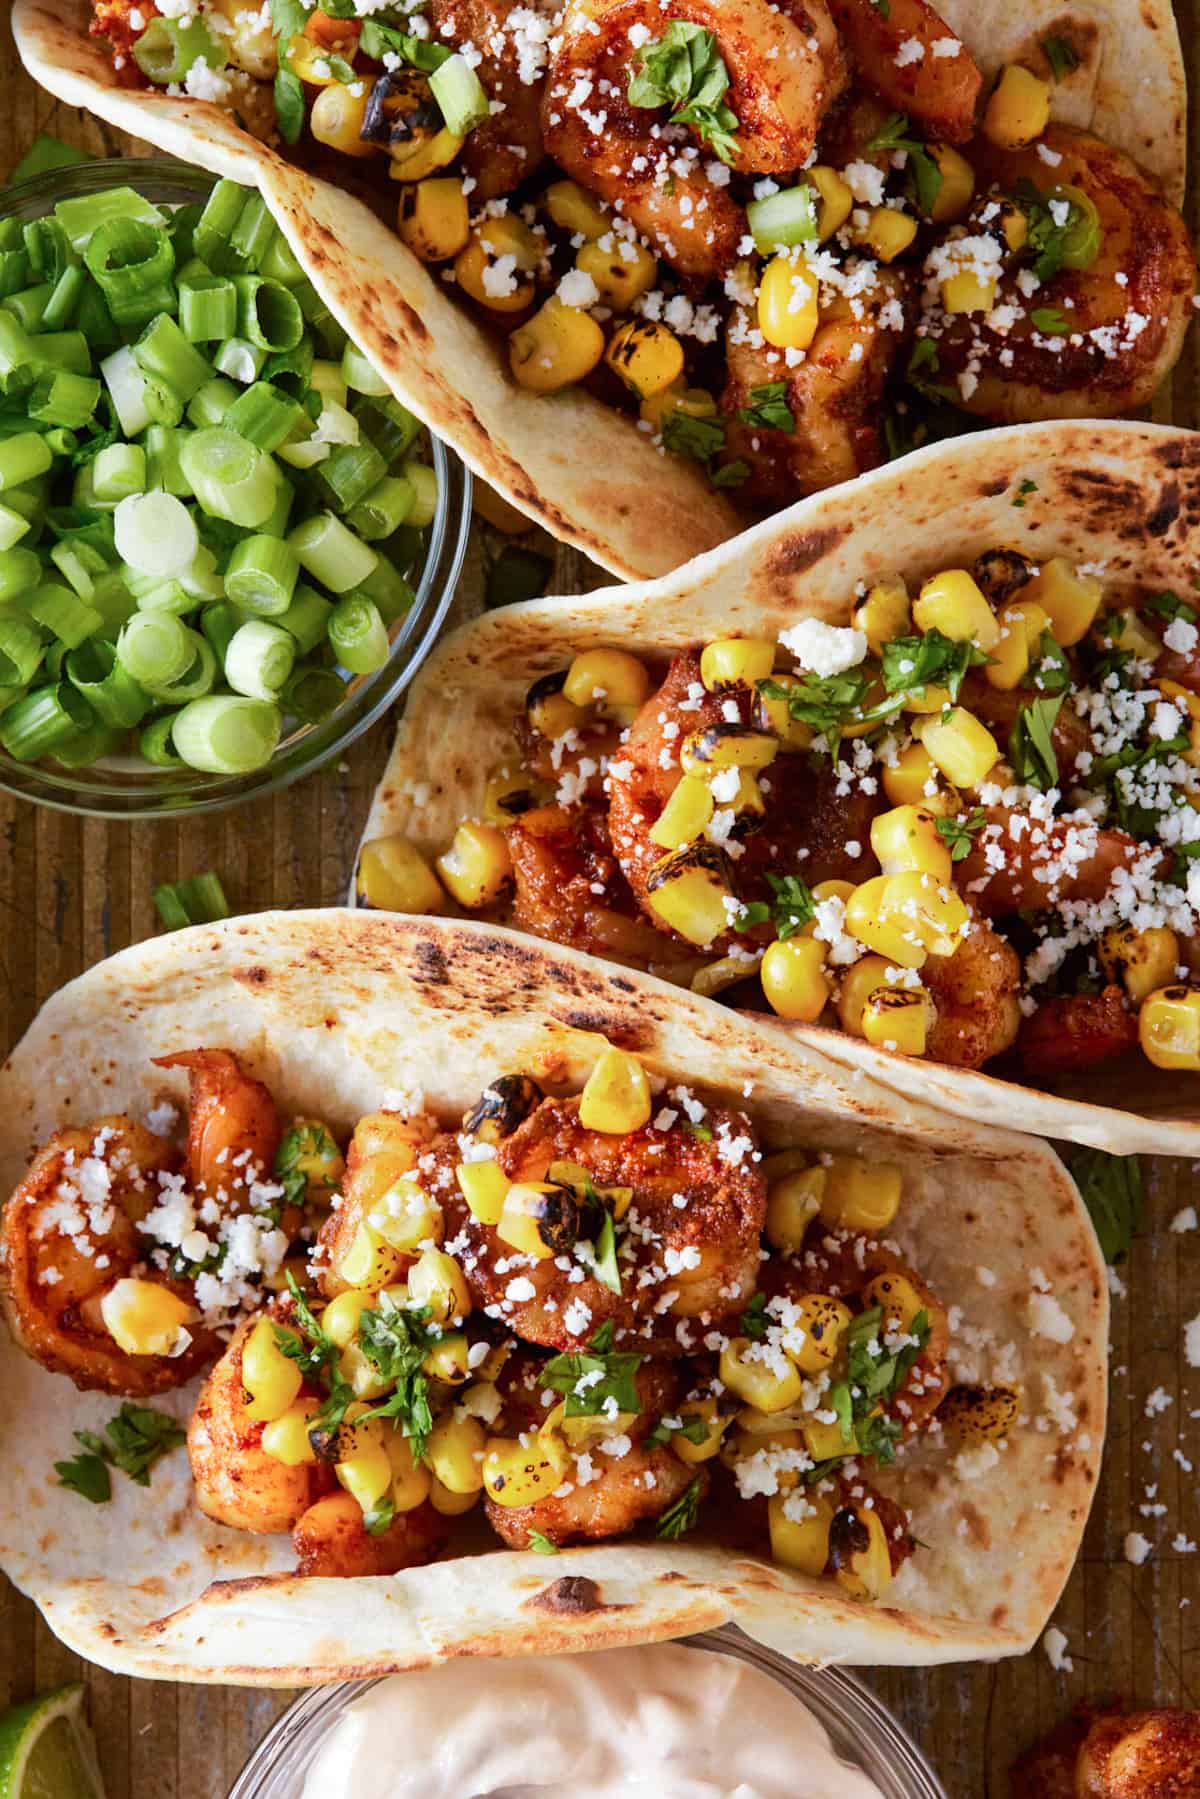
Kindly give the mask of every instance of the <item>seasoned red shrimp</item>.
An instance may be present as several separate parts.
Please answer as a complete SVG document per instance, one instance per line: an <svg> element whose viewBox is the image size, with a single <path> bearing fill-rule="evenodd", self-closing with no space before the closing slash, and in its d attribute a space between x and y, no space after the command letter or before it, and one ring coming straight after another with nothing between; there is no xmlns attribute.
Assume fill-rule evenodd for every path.
<svg viewBox="0 0 1200 1799"><path fill-rule="evenodd" d="M157 1067L187 1069L189 1077L189 1112L186 1170L193 1192L214 1197L234 1209L244 1202L253 1182L270 1178L281 1135L275 1103L266 1086L246 1074L236 1056L224 1049L198 1049L154 1059Z"/></svg>
<svg viewBox="0 0 1200 1799"><path fill-rule="evenodd" d="M890 0L882 7L874 0L828 0L834 20L863 82L886 100L891 107L908 115L927 135L960 144L975 135L975 117L983 76L966 47L927 0ZM920 55L913 55L911 45L919 46Z"/></svg>
<svg viewBox="0 0 1200 1799"><path fill-rule="evenodd" d="M933 998L937 1014L928 1036L926 1053L931 1060L957 1067L978 1068L1010 1047L1020 1026L1020 960L1010 944L985 922L976 917L952 957L929 955L921 972L921 980Z"/></svg>
<svg viewBox="0 0 1200 1799"><path fill-rule="evenodd" d="M1136 1045L1138 1038L1137 1020L1121 987L1111 984L1100 992L1053 996L1043 1001L1035 1013L1023 1020L1017 1041L1019 1057L1027 1074L1038 1081L1085 1070Z"/></svg>
<svg viewBox="0 0 1200 1799"><path fill-rule="evenodd" d="M304 1576L331 1578L392 1575L406 1568L425 1564L439 1556L449 1537L448 1523L427 1500L411 1510L397 1513L387 1528L374 1534L367 1531L360 1505L349 1492L334 1492L316 1501L296 1522L292 1534L298 1560L297 1571Z"/></svg>
<svg viewBox="0 0 1200 1799"><path fill-rule="evenodd" d="M1200 1712L1162 1709L1119 1716L1101 1716L1093 1721L1079 1749L1072 1792L1076 1799L1195 1799L1200 1792Z"/></svg>
<svg viewBox="0 0 1200 1799"><path fill-rule="evenodd" d="M476 184L472 192L473 206L512 192L537 170L545 155L541 124L542 80L522 65L529 55L522 52L522 30L530 10L551 19L556 7L530 0L432 0L426 15L437 37L443 30L458 43L470 43L483 55L476 72L491 102L501 108L470 133L458 160L462 169ZM514 23L511 18L514 11L523 16Z"/></svg>
<svg viewBox="0 0 1200 1799"><path fill-rule="evenodd" d="M144 1397L186 1384L217 1352L220 1344L207 1332L192 1326L190 1341L178 1356L130 1354L119 1347L104 1323L100 1304L116 1283L138 1270L145 1252L136 1228L160 1197L155 1175L176 1170L178 1158L168 1143L121 1114L101 1119L91 1127L61 1130L46 1144L5 1206L0 1234L0 1295L12 1335L26 1352L50 1371L69 1375L78 1388ZM190 1301L190 1291L183 1283L162 1282L181 1298Z"/></svg>
<svg viewBox="0 0 1200 1799"><path fill-rule="evenodd" d="M998 689L988 682L981 671L973 670L967 675L961 690L960 703L989 727L1003 751L1007 745L1020 710L1042 696L1035 688ZM1091 731L1069 699L1065 697L1052 728L1051 737L1057 760L1060 788L1074 775L1079 756L1091 747Z"/></svg>
<svg viewBox="0 0 1200 1799"><path fill-rule="evenodd" d="M1043 820L1001 804L984 807L987 823L974 839L968 856L955 867L955 885L987 918L1000 918L1020 912L1045 910L1073 902L1101 900L1108 893L1118 870L1128 871L1139 884L1155 881L1165 858L1157 845L1142 844L1122 830L1094 825L1085 819L1065 817ZM1001 866L992 867L988 850Z"/></svg>
<svg viewBox="0 0 1200 1799"><path fill-rule="evenodd" d="M822 0L679 0L666 14L651 0L569 0L543 103L543 127L548 151L567 173L618 208L682 275L706 281L732 266L746 228L744 211L729 189L706 173L713 153L685 132L680 142L663 136L666 113L631 105L627 96L633 61L630 32L643 27L651 40L661 36L669 22L682 21L712 31L732 82L724 101L738 116L739 166L762 175L788 173L806 163L826 109L845 84L845 65L835 29Z"/></svg>
<svg viewBox="0 0 1200 1799"><path fill-rule="evenodd" d="M972 414L998 422L1127 414L1148 402L1177 358L1191 313L1197 267L1184 221L1128 157L1090 135L1052 123L1035 147L1002 152L980 140L976 171L980 184L995 183L999 193L1012 194L1021 180L1045 193L1057 186L1073 186L1088 196L1096 207L1103 236L1096 260L1087 270L1064 269L1040 285L1030 300L1021 287L1026 268L1011 266L999 277L993 313L944 315L935 296L926 314L939 354L940 380L970 372L956 401ZM1058 311L1071 327L1068 334L1047 334L1034 322L1034 312ZM996 318L1013 320L1003 332L987 321ZM1043 147L1057 160L1049 167L1039 153Z"/></svg>

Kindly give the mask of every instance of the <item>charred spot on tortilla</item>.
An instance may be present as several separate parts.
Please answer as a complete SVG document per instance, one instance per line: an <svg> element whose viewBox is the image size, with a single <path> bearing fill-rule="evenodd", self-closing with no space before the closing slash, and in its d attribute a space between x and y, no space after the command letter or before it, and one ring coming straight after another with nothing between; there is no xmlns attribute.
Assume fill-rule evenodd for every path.
<svg viewBox="0 0 1200 1799"><path fill-rule="evenodd" d="M553 1582L526 1602L531 1607L563 1616L584 1616L598 1612L625 1609L604 1601L599 1583L587 1576L564 1576Z"/></svg>
<svg viewBox="0 0 1200 1799"><path fill-rule="evenodd" d="M415 947L416 970L414 977L419 984L447 985L449 978L449 968L444 952L436 943L424 939L418 941Z"/></svg>
<svg viewBox="0 0 1200 1799"><path fill-rule="evenodd" d="M1164 489L1158 504L1147 516L1145 522L1146 529L1151 536L1163 536L1179 517L1181 509L1181 499L1179 487L1176 483L1169 483Z"/></svg>
<svg viewBox="0 0 1200 1799"><path fill-rule="evenodd" d="M812 529L788 536L770 548L761 565L762 572L770 579L785 580L790 577L808 572L829 555L850 535L852 527L847 525Z"/></svg>

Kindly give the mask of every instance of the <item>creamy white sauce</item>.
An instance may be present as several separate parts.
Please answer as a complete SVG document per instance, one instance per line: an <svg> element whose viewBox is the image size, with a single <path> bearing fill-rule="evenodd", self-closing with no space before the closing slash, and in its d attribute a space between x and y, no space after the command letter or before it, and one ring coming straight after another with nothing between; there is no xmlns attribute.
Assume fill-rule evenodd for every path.
<svg viewBox="0 0 1200 1799"><path fill-rule="evenodd" d="M821 1723L775 1681L731 1656L666 1645L561 1657L457 1661L388 1678L351 1705L331 1731L307 1776L303 1799L564 1799L774 1799L883 1799L875 1782L838 1758Z"/></svg>

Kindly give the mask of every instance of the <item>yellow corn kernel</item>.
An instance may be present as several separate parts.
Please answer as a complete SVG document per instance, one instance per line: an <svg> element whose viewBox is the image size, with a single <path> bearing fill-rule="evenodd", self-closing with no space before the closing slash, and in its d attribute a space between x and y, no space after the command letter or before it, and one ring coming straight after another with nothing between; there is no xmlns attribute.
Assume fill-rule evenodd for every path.
<svg viewBox="0 0 1200 1799"><path fill-rule="evenodd" d="M896 806L911 805L920 807L936 816L947 816L959 810L959 798L956 791L945 787L938 769L923 744L914 741L899 752L895 764L882 766L882 779L886 797Z"/></svg>
<svg viewBox="0 0 1200 1799"><path fill-rule="evenodd" d="M414 914L439 914L445 911L445 894L437 878L420 852L402 834L394 834L365 843L360 855L356 881L358 902L366 907Z"/></svg>
<svg viewBox="0 0 1200 1799"><path fill-rule="evenodd" d="M819 1212L826 1179L826 1171L821 1165L810 1167L800 1167L783 1175L769 1186L765 1231L767 1240L774 1248L787 1252L800 1251L808 1225Z"/></svg>
<svg viewBox="0 0 1200 1799"><path fill-rule="evenodd" d="M788 1352L803 1373L816 1374L832 1365L837 1356L842 1338L851 1322L853 1314L842 1301L830 1295L808 1294L799 1301L797 1322L806 1335L800 1350Z"/></svg>
<svg viewBox="0 0 1200 1799"><path fill-rule="evenodd" d="M352 1388L356 1398L369 1401L382 1397L395 1383L391 1380L383 1377L379 1370L356 1341L351 1341L342 1351L338 1359L339 1372Z"/></svg>
<svg viewBox="0 0 1200 1799"><path fill-rule="evenodd" d="M1176 980L1180 954L1178 939L1174 931L1167 927L1154 927L1138 930L1129 925L1115 925L1105 930L1099 944L1100 961L1110 981L1120 982L1133 1003L1140 1006L1153 992Z"/></svg>
<svg viewBox="0 0 1200 1799"><path fill-rule="evenodd" d="M388 179L403 182L415 182L422 181L453 162L465 144L465 138L444 127L427 135L416 134L405 140L393 140L388 147Z"/></svg>
<svg viewBox="0 0 1200 1799"><path fill-rule="evenodd" d="M363 81L361 94L354 94L350 86L341 84L330 77L314 100L309 115L309 126L315 140L345 154L359 159L374 155L377 146L361 136L372 83ZM293 46L299 43L309 44L309 40L299 37L292 40ZM287 61L294 69L296 60L290 50ZM301 79L310 80L305 74Z"/></svg>
<svg viewBox="0 0 1200 1799"><path fill-rule="evenodd" d="M325 1206L339 1187L345 1172L345 1160L329 1127L320 1119L297 1116L282 1141L280 1155L286 1158L286 1171L290 1174L303 1174L305 1185L302 1203Z"/></svg>
<svg viewBox="0 0 1200 1799"><path fill-rule="evenodd" d="M422 1360L422 1371L433 1380L451 1386L463 1386L472 1373L469 1360L470 1345L464 1331L450 1331L441 1337L430 1349Z"/></svg>
<svg viewBox="0 0 1200 1799"><path fill-rule="evenodd" d="M962 218L969 209L975 187L974 169L953 146L938 141L927 146L940 172L942 180L929 215L934 222L943 223Z"/></svg>
<svg viewBox="0 0 1200 1799"><path fill-rule="evenodd" d="M769 731L778 739L783 749L801 751L810 748L814 732L806 722L791 717L786 698L773 697L760 690L755 700L755 722L760 729ZM799 677L785 673L771 675L771 685L787 692L795 690L802 685Z"/></svg>
<svg viewBox="0 0 1200 1799"><path fill-rule="evenodd" d="M316 1463L316 1454L308 1434L321 1409L320 1401L310 1399L297 1402L276 1418L266 1424L262 1433L261 1446L265 1453L286 1466L293 1467Z"/></svg>
<svg viewBox="0 0 1200 1799"><path fill-rule="evenodd" d="M781 1411L797 1403L803 1391L803 1383L798 1369L790 1360L782 1371L763 1358L760 1347L743 1336L729 1339L721 1353L719 1371L721 1382L738 1397L761 1412L770 1414Z"/></svg>
<svg viewBox="0 0 1200 1799"><path fill-rule="evenodd" d="M490 777L485 790L480 816L485 822L506 827L524 812L552 799L554 790L548 784L537 781L527 770L512 770L505 768Z"/></svg>
<svg viewBox="0 0 1200 1799"><path fill-rule="evenodd" d="M853 1453L857 1447L857 1440L853 1430L848 1438L844 1435L839 1422L822 1422L814 1416L805 1416L801 1428L804 1445L814 1463Z"/></svg>
<svg viewBox="0 0 1200 1799"><path fill-rule="evenodd" d="M999 758L999 747L990 730L964 707L952 707L945 715L931 715L917 721L913 728L934 762L953 785L961 789L974 789L985 780Z"/></svg>
<svg viewBox="0 0 1200 1799"><path fill-rule="evenodd" d="M1175 984L1151 993L1142 1004L1139 1013L1139 1038L1142 1049L1152 1063L1160 1068L1200 1071L1200 990L1181 984Z"/></svg>
<svg viewBox="0 0 1200 1799"><path fill-rule="evenodd" d="M617 312L629 312L636 301L655 287L659 263L650 250L634 241L614 236L609 250L596 242L587 243L577 254L577 267L591 277L603 303Z"/></svg>
<svg viewBox="0 0 1200 1799"><path fill-rule="evenodd" d="M424 1458L436 1478L452 1493L463 1495L479 1492L483 1486L483 1459L487 1444L487 1434L479 1420L448 1413L437 1420L429 1436Z"/></svg>
<svg viewBox="0 0 1200 1799"><path fill-rule="evenodd" d="M605 360L627 387L642 399L656 395L671 387L684 372L684 350L681 341L667 326L652 320L638 319L627 322L613 334L605 354Z"/></svg>
<svg viewBox="0 0 1200 1799"><path fill-rule="evenodd" d="M356 1340L363 1311L375 1308L378 1295L372 1291L354 1288L345 1290L329 1302L321 1318L322 1328L338 1348L343 1349Z"/></svg>
<svg viewBox="0 0 1200 1799"><path fill-rule="evenodd" d="M718 409L714 397L704 389L687 387L682 378L660 393L643 398L639 407L639 417L660 433L666 421L677 413L699 418L715 418Z"/></svg>
<svg viewBox="0 0 1200 1799"><path fill-rule="evenodd" d="M1164 698L1183 706L1192 721L1200 721L1200 696L1176 682L1160 677L1155 684Z"/></svg>
<svg viewBox="0 0 1200 1799"><path fill-rule="evenodd" d="M600 326L585 310L565 304L557 295L550 296L541 308L509 336L509 366L519 386L538 393L552 393L583 381L600 362L606 343Z"/></svg>
<svg viewBox="0 0 1200 1799"><path fill-rule="evenodd" d="M680 751L680 764L686 773L707 776L730 767L758 770L768 767L778 754L779 744L773 735L738 724L722 722L713 724L690 734L683 741Z"/></svg>
<svg viewBox="0 0 1200 1799"><path fill-rule="evenodd" d="M993 610L972 576L963 569L950 569L932 577L923 584L918 598L913 607L913 619L919 630L925 632L935 628L954 641L973 641L989 652L998 640L999 628Z"/></svg>
<svg viewBox="0 0 1200 1799"><path fill-rule="evenodd" d="M567 672L562 692L565 698L578 708L594 705L614 714L636 713L650 693L650 678L643 662L637 657L623 650L601 648L583 652L575 658Z"/></svg>
<svg viewBox="0 0 1200 1799"><path fill-rule="evenodd" d="M819 324L819 288L818 279L802 256L777 255L766 265L761 278L757 306L758 325L766 341L776 348L806 350L811 344Z"/></svg>
<svg viewBox="0 0 1200 1799"><path fill-rule="evenodd" d="M398 231L403 242L423 261L434 263L448 261L459 253L470 240L470 224L468 203L461 181L456 177L441 177L410 184L403 190L398 209Z"/></svg>
<svg viewBox="0 0 1200 1799"><path fill-rule="evenodd" d="M602 237L612 229L613 222L611 217L585 188L570 180L561 180L550 185L544 192L543 201L552 221L565 231L592 240Z"/></svg>
<svg viewBox="0 0 1200 1799"><path fill-rule="evenodd" d="M416 1180L403 1176L388 1187L367 1212L366 1223L385 1244L406 1255L415 1254L421 1246L429 1242L440 1243L444 1232L444 1220L440 1204L425 1192Z"/></svg>
<svg viewBox="0 0 1200 1799"><path fill-rule="evenodd" d="M582 727L585 722L585 715L582 709L574 705L566 698L563 689L566 672L544 678L534 683L526 695L526 714L530 727L539 735L552 741Z"/></svg>
<svg viewBox="0 0 1200 1799"><path fill-rule="evenodd" d="M652 1110L652 1096L644 1067L636 1057L610 1045L602 1052L581 1093L578 1117L583 1128L623 1136L639 1129L649 1122Z"/></svg>
<svg viewBox="0 0 1200 1799"><path fill-rule="evenodd" d="M435 1476L431 1476L428 1498L431 1505L439 1514L447 1516L456 1516L464 1514L474 1508L482 1495L482 1488L472 1493L462 1494L453 1492L439 1481Z"/></svg>
<svg viewBox="0 0 1200 1799"><path fill-rule="evenodd" d="M397 1429L389 1429L384 1432L383 1442L391 1473L390 1497L397 1514L414 1510L430 1496L432 1480L429 1469L423 1464L415 1461L410 1440Z"/></svg>
<svg viewBox="0 0 1200 1799"><path fill-rule="evenodd" d="M897 884L915 878L918 882L929 878L920 876L880 876L871 879L857 887L846 908L845 929L869 949L902 967L921 968L928 956L928 948L914 918L903 914L896 902ZM937 891L931 880L929 884L931 894Z"/></svg>
<svg viewBox="0 0 1200 1799"><path fill-rule="evenodd" d="M284 60L289 70L307 85L324 89L330 86L341 87L329 66L327 51L302 33L298 33L289 39L284 55ZM361 99L365 111L365 94Z"/></svg>
<svg viewBox="0 0 1200 1799"><path fill-rule="evenodd" d="M898 580L876 583L854 609L853 622L856 628L865 632L871 652L877 656L881 655L885 645L895 638L908 634L912 625L909 596L903 581Z"/></svg>
<svg viewBox="0 0 1200 1799"><path fill-rule="evenodd" d="M825 969L827 946L814 938L797 935L768 945L759 971L764 993L774 1012L785 1019L802 1022L816 1022L830 997L830 985Z"/></svg>
<svg viewBox="0 0 1200 1799"><path fill-rule="evenodd" d="M501 1215L509 1184L507 1177L495 1159L461 1164L456 1167L456 1178L472 1216L485 1225L496 1225Z"/></svg>
<svg viewBox="0 0 1200 1799"><path fill-rule="evenodd" d="M999 637L991 652L991 659L984 671L989 684L999 690L1010 690L1021 684L1028 670L1032 656L1044 632L1051 629L1051 620L1042 606L1030 600L1019 600L1004 606L997 615Z"/></svg>
<svg viewBox="0 0 1200 1799"><path fill-rule="evenodd" d="M558 1188L552 1184L544 1183L516 1183L508 1187L495 1228L500 1238L523 1253L539 1259L546 1259L556 1254L553 1246L542 1239L540 1224L547 1211L547 1198L558 1193Z"/></svg>
<svg viewBox="0 0 1200 1799"><path fill-rule="evenodd" d="M817 212L818 241L824 242L844 225L854 206L853 191L838 172L830 166L817 164L806 170L803 177L816 191L819 197Z"/></svg>
<svg viewBox="0 0 1200 1799"><path fill-rule="evenodd" d="M454 267L457 283L470 297L490 310L505 313L520 311L531 303L535 292L534 275L540 263L541 252L538 240L520 218L511 213L481 221L473 230L471 239L456 257ZM500 259L509 256L516 258L506 281L499 273L488 276ZM493 292L491 288L508 290Z"/></svg>
<svg viewBox="0 0 1200 1799"><path fill-rule="evenodd" d="M838 879L830 879L817 883L811 890L813 898L818 906L832 898L839 899L844 906L855 890L855 882ZM799 934L805 937L815 936L819 921L815 915L807 924L801 927Z"/></svg>
<svg viewBox="0 0 1200 1799"><path fill-rule="evenodd" d="M892 1566L886 1529L876 1509L864 1505L854 1508L852 1524L848 1522L846 1533L848 1540L856 1542L865 1533L866 1541L863 1547L853 1547L841 1557L836 1572L837 1582L855 1599L877 1600L886 1592L892 1581ZM839 1521L847 1514L838 1513L831 1528L831 1537L836 1544L839 1534Z"/></svg>
<svg viewBox="0 0 1200 1799"><path fill-rule="evenodd" d="M381 1111L364 1115L356 1124L351 1141L358 1167L355 1176L356 1190L361 1196L365 1190L360 1184L365 1174L370 1174L370 1197L378 1197L397 1177L415 1168L417 1151L431 1144L436 1131L431 1121L422 1114L407 1115L391 1111Z"/></svg>
<svg viewBox="0 0 1200 1799"><path fill-rule="evenodd" d="M1011 1386L990 1386L961 1384L952 1388L938 1409L937 1417L944 1430L955 1432L961 1440L970 1443L995 1442L1006 1438L1017 1421L1020 1410L1020 1392Z"/></svg>
<svg viewBox="0 0 1200 1799"><path fill-rule="evenodd" d="M731 919L736 913L737 904L727 872L728 862L720 850L709 844L694 844L669 854L653 866L647 882L647 898L651 909L662 922L697 947L706 948L729 928Z"/></svg>
<svg viewBox="0 0 1200 1799"><path fill-rule="evenodd" d="M1135 608L1126 607L1113 614L1107 613L1100 619L1097 633L1106 646L1113 645L1130 654L1139 662L1153 663L1161 654L1164 646L1161 639L1145 627Z"/></svg>
<svg viewBox="0 0 1200 1799"><path fill-rule="evenodd" d="M1011 64L1005 67L987 103L982 124L983 133L991 142L1004 149L1018 149L1029 145L1042 134L1049 120L1051 101L1051 85L1019 64Z"/></svg>
<svg viewBox="0 0 1200 1799"><path fill-rule="evenodd" d="M661 814L649 834L652 842L668 850L679 849L699 838L714 815L715 803L709 783L697 776L685 775L676 786Z"/></svg>
<svg viewBox="0 0 1200 1799"><path fill-rule="evenodd" d="M855 1036L863 1036L862 1017L868 1000L878 991L891 988L887 972L895 966L884 956L868 955L847 968L842 977L837 1003L839 1019L843 1029Z"/></svg>
<svg viewBox="0 0 1200 1799"><path fill-rule="evenodd" d="M1077 574L1071 564L1061 558L1054 557L1044 562L1023 588L1022 597L1041 606L1049 616L1050 627L1057 643L1068 648L1080 641L1092 627L1103 597L1102 585L1093 576Z"/></svg>
<svg viewBox="0 0 1200 1799"><path fill-rule="evenodd" d="M192 1307L160 1282L127 1277L119 1280L101 1297L100 1312L105 1328L121 1350L130 1355L171 1355L177 1350L186 1327L196 1316Z"/></svg>
<svg viewBox="0 0 1200 1799"><path fill-rule="evenodd" d="M929 1029L934 1017L932 1002L926 989L922 987L893 986L877 989L868 996L861 1016L861 1035L873 1045L906 1055L919 1057L926 1053Z"/></svg>
<svg viewBox="0 0 1200 1799"><path fill-rule="evenodd" d="M910 690L904 695L903 711L923 715L943 712L954 703L951 695L948 689L938 685L929 684Z"/></svg>
<svg viewBox="0 0 1200 1799"><path fill-rule="evenodd" d="M952 872L951 850L937 831L935 815L927 807L916 805L902 805L875 817L870 828L871 847L885 876L913 869L928 874L940 884L949 884Z"/></svg>
<svg viewBox="0 0 1200 1799"><path fill-rule="evenodd" d="M940 294L943 308L947 314L967 314L991 311L995 304L997 282L993 279L982 280L972 272L964 270L941 281Z"/></svg>
<svg viewBox="0 0 1200 1799"><path fill-rule="evenodd" d="M450 847L436 862L436 868L446 888L459 904L471 910L495 904L512 878L512 864L506 840L502 831L496 826L467 821L459 826Z"/></svg>
<svg viewBox="0 0 1200 1799"><path fill-rule="evenodd" d="M1028 215L1012 200L1000 200L1000 217L991 221L993 235L998 225L1007 247L1014 255L1023 249L1028 241L1029 224Z"/></svg>
<svg viewBox="0 0 1200 1799"><path fill-rule="evenodd" d="M902 1171L898 1165L884 1162L869 1161L843 1154L834 1154L826 1167L825 1189L821 1198L821 1216L830 1227L874 1234L887 1228L896 1217L902 1193Z"/></svg>
<svg viewBox="0 0 1200 1799"><path fill-rule="evenodd" d="M879 1306L884 1314L884 1327L888 1332L908 1331L919 1313L928 1311L928 1303L906 1277L897 1273L890 1272L874 1277L862 1291L862 1306L865 1311Z"/></svg>
<svg viewBox="0 0 1200 1799"><path fill-rule="evenodd" d="M670 1445L678 1457L690 1465L697 1465L718 1455L728 1420L719 1415L716 1398L710 1397L699 1401L692 1401L680 1407L678 1415L685 1424L697 1417L703 1419L706 1427L705 1435L695 1443L678 1431L671 1435Z"/></svg>
<svg viewBox="0 0 1200 1799"><path fill-rule="evenodd" d="M754 687L757 682L770 676L774 665L775 647L774 642L745 638L726 638L707 643L701 654L701 679L705 688L712 693L729 687Z"/></svg>
<svg viewBox="0 0 1200 1799"><path fill-rule="evenodd" d="M337 1262L336 1273L352 1287L377 1291L393 1282L402 1269L405 1258L400 1251L382 1240L369 1224L363 1223L358 1226L350 1243Z"/></svg>
<svg viewBox="0 0 1200 1799"><path fill-rule="evenodd" d="M483 1464L483 1481L488 1497L503 1507L514 1508L532 1504L549 1495L562 1483L569 1465L568 1451L560 1439L552 1435L531 1434L526 1441L496 1437L487 1440Z"/></svg>
<svg viewBox="0 0 1200 1799"><path fill-rule="evenodd" d="M415 1305L428 1307L433 1320L440 1324L460 1321L472 1311L472 1301L465 1277L459 1264L453 1257L438 1249L425 1249L408 1272L407 1279L410 1301Z"/></svg>
<svg viewBox="0 0 1200 1799"><path fill-rule="evenodd" d="M768 1500L768 1523L772 1559L814 1579L824 1572L828 1561L830 1528L834 1514L832 1504L819 1494L777 1493Z"/></svg>
<svg viewBox="0 0 1200 1799"><path fill-rule="evenodd" d="M888 264L911 246L917 235L918 223L916 218L896 208L881 205L871 209L864 232L858 241L881 262Z"/></svg>
<svg viewBox="0 0 1200 1799"><path fill-rule="evenodd" d="M364 1513L375 1507L392 1486L393 1472L380 1421L365 1419L360 1412L358 1420L340 1431L338 1446L339 1458L333 1469L339 1482L355 1499Z"/></svg>

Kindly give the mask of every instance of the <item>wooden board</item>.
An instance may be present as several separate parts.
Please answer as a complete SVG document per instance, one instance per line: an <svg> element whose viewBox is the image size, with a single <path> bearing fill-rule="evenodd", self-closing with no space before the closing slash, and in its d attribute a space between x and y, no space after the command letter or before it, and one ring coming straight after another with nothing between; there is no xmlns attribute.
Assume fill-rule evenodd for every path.
<svg viewBox="0 0 1200 1799"><path fill-rule="evenodd" d="M1148 1228L1121 1274L1128 1295L1114 1300L1112 1416L1105 1472L1080 1561L1055 1619L1068 1637L1073 1673L1054 1673L1043 1651L994 1665L870 1677L937 1767L952 1799L1003 1799L1011 1756L1080 1700L1119 1694L1142 1701L1200 1707L1200 1556L1171 1548L1176 1532L1200 1542L1198 1480L1174 1452L1200 1467L1200 1375L1181 1361L1181 1324L1200 1314L1200 1233L1175 1234L1166 1227L1180 1207L1196 1201L1197 1183L1188 1164L1147 1163ZM385 760L389 729L385 721L324 773L244 810L182 823L112 825L45 812L0 794L0 1043L14 1043L44 998L87 965L155 931L153 885L208 869L220 871L235 910L336 902L344 895L367 802ZM286 1701L281 1694L136 1682L89 1668L57 1643L34 1609L0 1577L0 1707L74 1677L87 1680L109 1799L222 1799L256 1741ZM57 105L24 75L5 25L0 28L0 181L42 130L100 154L138 154L139 148L98 121ZM1155 407L1156 418L1200 425L1197 332L1193 330L1172 383ZM558 548L553 592L587 591L600 578L576 553ZM1156 1542L1153 1556L1139 1568L1124 1560L1123 1539L1136 1528ZM478 594L487 547L476 542L468 562L464 590ZM1160 1520L1140 1514L1148 1483L1168 1510ZM1194 44L1195 0L1178 7L1185 44ZM1154 1417L1145 1416L1146 1399L1160 1387L1173 1402ZM1198 181L1193 181L1190 221L1196 231ZM1199 134L1192 118L1193 168Z"/></svg>

